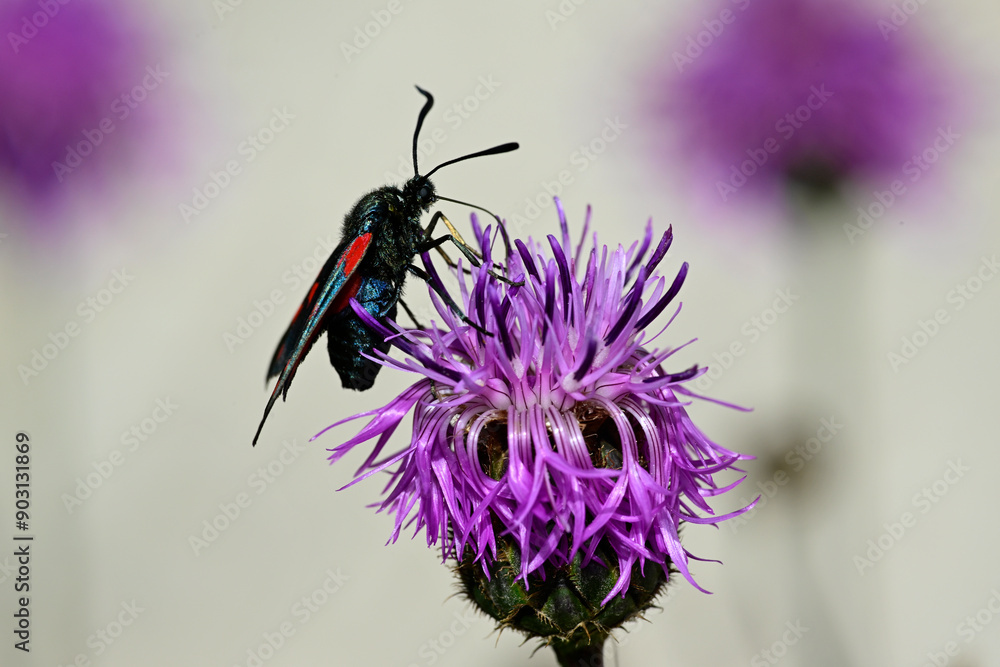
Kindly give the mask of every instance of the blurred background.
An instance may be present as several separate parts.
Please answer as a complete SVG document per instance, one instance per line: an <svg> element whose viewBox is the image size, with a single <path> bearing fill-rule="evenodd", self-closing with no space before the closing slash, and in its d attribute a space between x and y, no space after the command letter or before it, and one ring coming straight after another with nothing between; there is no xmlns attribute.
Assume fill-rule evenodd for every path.
<svg viewBox="0 0 1000 667"><path fill-rule="evenodd" d="M365 458L360 450L331 468L326 451L355 434L360 422L308 439L331 422L384 405L413 379L387 370L370 392L343 391L322 350L309 356L254 449L249 445L269 393L262 380L274 349L318 269L336 244L343 216L364 192L411 176L410 144L424 86L437 97L422 134L421 169L506 141L520 141L520 151L451 167L434 176L439 193L485 206L507 219L513 235L542 237L558 228L551 195L559 195L578 230L589 203L601 242L631 245L649 220L676 233L664 274L690 261L683 310L660 344L675 346L697 337L673 362L711 367L693 386L708 396L754 408L747 414L702 401L689 408L696 423L722 446L754 455L745 483L714 503L722 513L762 496L756 510L717 529L693 526L683 535L692 554L723 561L694 564L693 574L712 596L677 580L661 604L607 650L617 665L994 665L1000 662L1000 588L997 465L1000 273L998 88L1000 7L987 1L830 3L784 0L612 4L575 0L481 4L401 0L330 3L227 0L71 3L10 0L0 6L0 303L3 319L0 594L3 665L556 665L550 651L532 651L454 596L453 576L420 536L385 547L392 520L369 509L383 487L375 478L338 493ZM14 448L19 431L31 442L31 652L14 650ZM430 312L425 288L411 279L407 293L418 314ZM468 209L440 206L461 230L468 230Z"/></svg>

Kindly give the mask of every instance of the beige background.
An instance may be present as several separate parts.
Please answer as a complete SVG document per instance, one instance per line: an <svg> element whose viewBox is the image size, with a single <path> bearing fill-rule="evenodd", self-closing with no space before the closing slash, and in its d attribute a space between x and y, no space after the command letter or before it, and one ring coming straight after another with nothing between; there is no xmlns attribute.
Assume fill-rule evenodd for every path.
<svg viewBox="0 0 1000 667"><path fill-rule="evenodd" d="M697 3L584 3L553 27L556 1L490 3L410 1L350 63L340 47L388 3L242 2L220 15L210 0L151 5L172 42L162 100L181 132L166 178L128 181L120 199L78 204L72 215L91 224L53 250L8 227L0 248L3 359L0 463L4 554L9 553L12 441L19 429L31 434L33 487L32 653L11 650L12 580L0 572L1 664L65 666L81 655L99 666L239 665L285 622L294 630L265 665L528 665L531 650L512 634L493 637L490 623L453 596L453 577L419 538L384 547L392 521L365 508L382 490L377 479L336 494L366 454L359 451L331 469L324 452L355 433L348 425L308 445L308 437L344 416L381 406L411 379L386 370L370 393L343 392L320 350L301 367L287 403L277 405L255 450L249 444L267 397L262 378L275 344L306 290L286 275L338 237L342 215L361 194L382 184L406 157L423 85L439 99L423 135L445 137L424 166L504 141L521 141L520 152L445 169L435 181L440 191L513 216L566 169L574 180L563 192L570 219L578 225L588 202L604 243L629 243L651 215L659 229L673 223L676 237L666 270L691 262L682 313L664 341L674 345L699 337L677 364L715 363L734 342L747 351L706 388L710 395L756 408L748 415L704 403L693 408L696 422L723 445L771 458L749 464L750 481L716 507L728 509L774 478L768 459L788 470L789 480L746 525L687 530L688 549L726 564L697 563L695 575L714 595L703 595L680 580L670 598L616 648L620 665L747 665L781 639L788 623L808 628L780 665L921 665L954 640L960 666L1000 663L1000 617L970 638L958 625L1000 599L997 464L1000 280L991 281L959 311L947 295L1000 249L996 108L999 8L983 0L923 4L916 18L964 73L974 94L976 112L953 122L962 137L927 181L935 189L899 201L885 221L850 245L832 213L828 238L803 249L782 237L781 226L735 202L720 214L689 198L682 180L652 169L638 101L642 69L669 38L685 38L682 19ZM27 387L15 369L73 320L82 331ZM893 371L885 357L940 308L950 319L911 362ZM231 159L242 169L200 214L185 223L179 209ZM787 451L818 433L823 417L844 426L799 472L782 463ZM853 561L908 511L916 521L863 576ZM250 499L236 520L199 554L188 542L242 493ZM275 290L283 300L243 344L230 349L224 336ZM802 298L753 343L743 329L787 288ZM122 464L70 513L62 498L117 451ZM295 117L251 163L238 146L269 123L276 108ZM77 305L106 287L116 269L135 278L87 323ZM583 172L573 153L599 135L609 118L627 126ZM912 497L935 484L955 461L969 468L925 513ZM153 417L159 400L178 406L143 442L123 441L123 433ZM109 647L92 638L132 603L143 610ZM474 95L484 79L496 85L465 118L445 111ZM542 236L557 229L551 206L518 233ZM312 595L326 603L305 615L299 600ZM467 229L466 210L448 205L448 216ZM341 579L335 594L319 593L333 572ZM408 292L425 305L424 288L411 280ZM282 453L284 440L302 447L296 457ZM543 650L529 664L556 664ZM281 471L266 484L256 470Z"/></svg>

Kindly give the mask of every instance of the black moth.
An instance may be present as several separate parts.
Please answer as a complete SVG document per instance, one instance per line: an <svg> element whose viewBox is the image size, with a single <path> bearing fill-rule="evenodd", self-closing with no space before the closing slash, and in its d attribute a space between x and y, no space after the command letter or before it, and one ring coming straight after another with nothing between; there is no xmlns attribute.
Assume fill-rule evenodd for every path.
<svg viewBox="0 0 1000 667"><path fill-rule="evenodd" d="M518 143L508 143L442 163L424 175L420 175L417 164L417 144L421 127L434 102L431 94L417 86L426 101L419 114L413 138L414 176L401 187L383 186L363 196L344 218L341 241L323 267L278 345L269 366L267 380L279 376L253 440L255 446L268 415L280 394L284 399L298 367L321 333L326 332L330 361L339 374L344 387L361 391L371 387L381 366L361 354L371 355L374 350L387 351L390 345L364 324L350 306L351 297L377 320L394 319L407 274L412 274L428 282L448 305L472 325L447 293L439 289L424 270L412 263L415 256L451 240L472 263L478 262L473 251L451 232L435 239L431 235L440 218L454 231L441 212L435 213L426 229L420 224L420 216L438 200L457 201L437 196L429 177L439 169L463 160L513 151L518 148Z"/></svg>

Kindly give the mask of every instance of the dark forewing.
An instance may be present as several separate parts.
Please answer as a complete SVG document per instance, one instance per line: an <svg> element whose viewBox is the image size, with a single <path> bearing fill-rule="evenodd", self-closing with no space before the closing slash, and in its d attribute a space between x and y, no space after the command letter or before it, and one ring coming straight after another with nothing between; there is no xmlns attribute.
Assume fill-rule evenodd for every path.
<svg viewBox="0 0 1000 667"><path fill-rule="evenodd" d="M268 372L268 379L277 375L279 378L269 399L253 442L257 441L264 423L279 395L285 396L298 366L309 351L321 332L323 320L345 286L356 272L371 246L372 238L377 220L375 215L364 219L355 229L355 237L344 241L338 249L328 260L310 289L274 354Z"/></svg>

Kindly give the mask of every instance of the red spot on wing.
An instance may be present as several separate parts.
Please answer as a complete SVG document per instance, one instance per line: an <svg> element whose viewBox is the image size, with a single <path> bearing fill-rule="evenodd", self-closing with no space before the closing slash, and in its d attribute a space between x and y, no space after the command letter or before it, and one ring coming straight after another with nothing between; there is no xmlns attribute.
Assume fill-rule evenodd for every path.
<svg viewBox="0 0 1000 667"><path fill-rule="evenodd" d="M361 282L361 274L356 273L346 282L331 305L330 310L333 312L340 312L349 305L349 299L353 298L358 293Z"/></svg>
<svg viewBox="0 0 1000 667"><path fill-rule="evenodd" d="M338 264L338 267L343 267L345 273L353 273L363 256L372 238L372 233L366 233L357 237L348 247L345 251Z"/></svg>
<svg viewBox="0 0 1000 667"><path fill-rule="evenodd" d="M315 293L318 288L319 283L315 281L307 296L306 301L307 303L311 303L314 297Z"/></svg>
<svg viewBox="0 0 1000 667"><path fill-rule="evenodd" d="M344 252L338 264L338 268L342 268L345 274L352 274L348 279L339 292L330 307L331 312L339 312L348 306L348 301L358 293L361 282L361 274L355 271L369 245L372 237L372 233L365 233L354 239Z"/></svg>

